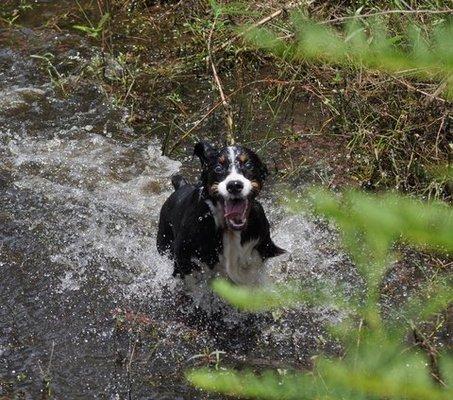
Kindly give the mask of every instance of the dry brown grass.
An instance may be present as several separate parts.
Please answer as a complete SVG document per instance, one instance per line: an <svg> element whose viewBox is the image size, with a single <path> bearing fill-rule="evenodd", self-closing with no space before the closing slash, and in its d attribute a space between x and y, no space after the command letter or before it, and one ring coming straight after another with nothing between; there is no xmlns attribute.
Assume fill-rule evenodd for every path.
<svg viewBox="0 0 453 400"><path fill-rule="evenodd" d="M305 61L289 61L275 57L245 41L238 30L242 25L261 24L284 36L292 36L290 17L285 10L292 7L295 2L273 0L262 2L217 1L224 8L218 16L207 1L86 0L79 2L94 25L107 11L112 17L97 41L105 52L104 63L120 65L121 76L106 76L103 63L91 69L91 77L102 80L107 93L131 110L131 119L140 135L157 135L162 139L164 151L181 156L188 153L192 142L202 136L224 141L226 130L223 104L213 79L212 68L206 61L210 41L216 69L222 83L225 99L232 109L236 136L238 140L268 154L275 170L283 179L306 180L321 180L334 186L347 184L360 185L370 189L395 189L428 197L451 199L451 190L446 177L439 176L438 169L451 163L452 145L452 104L443 97L442 86L438 82L416 79L409 72L398 74L379 73L351 66L331 66ZM437 13L449 7L449 1L364 1L300 2L300 10L316 20L337 25L361 7L360 14L382 13L396 33L410 21L415 21L423 31L442 22L447 16ZM66 14L66 21L71 18L83 22L87 18L75 7ZM52 29L66 23L63 19L52 23ZM403 8L404 14L392 13Z"/></svg>

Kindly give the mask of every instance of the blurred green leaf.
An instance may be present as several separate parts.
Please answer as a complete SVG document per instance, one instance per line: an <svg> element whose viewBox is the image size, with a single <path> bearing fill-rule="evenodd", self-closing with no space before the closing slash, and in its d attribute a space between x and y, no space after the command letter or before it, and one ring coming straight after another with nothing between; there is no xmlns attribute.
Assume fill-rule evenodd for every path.
<svg viewBox="0 0 453 400"><path fill-rule="evenodd" d="M341 198L323 189L314 189L309 194L315 212L333 220L339 225L340 229L349 232L352 228L358 232L365 234L365 238L379 255L386 251L393 241L400 239L407 243L427 249L443 252L449 252L453 250L453 210L445 204L438 202L427 203L407 197L390 194L375 196L355 191L346 192Z"/></svg>
<svg viewBox="0 0 453 400"><path fill-rule="evenodd" d="M442 80L446 82L447 87L446 94L452 91L453 79L453 23L435 26L430 35L422 36L416 24L408 24L406 31L401 34L393 35L381 19L369 19L366 25L359 16L346 24L343 30L337 30L310 20L299 13L293 12L292 18L294 37L288 39L280 38L277 34L266 28L256 28L251 30L245 35L254 45L280 56L290 57L293 61L299 59L304 60L308 59L320 62L326 62L338 65L342 64L386 71L392 73L410 70L412 75L430 79Z"/></svg>
<svg viewBox="0 0 453 400"><path fill-rule="evenodd" d="M256 398L272 400L293 399L303 400L304 399L317 399L327 398L322 386L318 388L313 385L311 379L307 376L300 374L293 374L282 377L275 373L270 371L264 372L261 376L257 376L250 372L241 373L230 370L220 371L215 371L204 369L189 372L187 376L188 380L193 384L203 389L239 397L250 398Z"/></svg>
<svg viewBox="0 0 453 400"><path fill-rule="evenodd" d="M192 383L204 389L238 397L268 399L329 399L354 400L377 399L441 400L453 398L453 357L443 353L439 363L446 388L434 384L433 371L424 352L404 347L403 337L407 328L441 311L453 302L452 282L444 277L427 283L394 315L383 318L379 296L382 282L392 263L395 243L444 254L453 252L453 209L444 203L424 202L409 197L392 194L372 195L356 191L348 191L340 195L317 188L308 192L308 199L302 200L293 197L288 203L295 212L310 210L336 224L346 249L350 254L366 284L365 300L340 300L318 287L301 289L295 285L277 286L270 288L244 288L222 281L214 282L213 287L218 294L240 309L251 311L271 310L300 303L337 305L344 310L355 310L342 323L332 328L343 340L345 352L342 357L333 360L323 357L317 358L312 372L287 374L282 376L270 371L258 375L248 372L198 370L189 373L188 378ZM289 60L313 60L317 62L398 73L409 70L413 76L442 82L447 96L453 97L453 21L435 25L427 34L415 24L408 24L406 29L396 34L378 17L364 21L361 16L362 6L356 10L357 17L339 29L311 21L299 11L290 14L294 32L281 37L281 31L258 27L246 27L242 33L249 42L279 57ZM448 182L452 177L450 165L439 179Z"/></svg>
<svg viewBox="0 0 453 400"><path fill-rule="evenodd" d="M344 310L351 309L346 300L334 296L331 291L327 291L320 287L302 290L294 285L288 284L278 286L253 288L240 286L235 285L225 280L215 280L212 284L213 290L220 296L225 299L231 304L240 309L248 311L258 311L271 310L291 306L302 303L308 303L314 305L327 305L338 307Z"/></svg>
<svg viewBox="0 0 453 400"><path fill-rule="evenodd" d="M201 388L229 395L246 398L275 399L370 399L386 398L414 400L447 400L453 396L453 389L442 389L434 384L429 375L425 358L420 354L403 351L401 345L384 336L372 334L364 336L356 351L351 351L345 358L336 360L321 358L316 361L314 372L294 372L281 376L271 371L266 371L258 376L250 372L236 372L231 370L215 371L205 369L192 371L187 376L189 381ZM451 358L446 357L441 361L446 365L451 365Z"/></svg>

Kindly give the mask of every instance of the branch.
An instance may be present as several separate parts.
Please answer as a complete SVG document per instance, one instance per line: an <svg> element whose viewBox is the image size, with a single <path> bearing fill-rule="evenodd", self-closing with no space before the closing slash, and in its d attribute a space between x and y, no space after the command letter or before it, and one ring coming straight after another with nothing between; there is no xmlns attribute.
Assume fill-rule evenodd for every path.
<svg viewBox="0 0 453 400"><path fill-rule="evenodd" d="M217 72L212 56L211 45L212 36L215 26L216 20L214 20L209 36L207 45L208 49L208 62L210 63L213 74L214 80L218 88L222 102L223 106L224 106L226 122L227 122L228 132L226 139L228 145L233 145L235 142L233 133L234 131L233 114L230 105L227 100L223 90L222 84Z"/></svg>
<svg viewBox="0 0 453 400"><path fill-rule="evenodd" d="M225 42L220 46L214 49L214 52L216 52L224 49L230 45L239 38L254 29L266 23L279 16L290 9L297 7L301 3L297 2L286 7L284 7L263 18L257 22L248 27L244 30L239 33L229 40Z"/></svg>

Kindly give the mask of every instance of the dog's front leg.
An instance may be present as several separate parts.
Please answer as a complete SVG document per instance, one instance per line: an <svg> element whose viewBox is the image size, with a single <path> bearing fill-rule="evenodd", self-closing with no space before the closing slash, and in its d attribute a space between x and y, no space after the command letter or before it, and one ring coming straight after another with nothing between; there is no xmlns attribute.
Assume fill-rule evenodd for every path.
<svg viewBox="0 0 453 400"><path fill-rule="evenodd" d="M200 268L197 264L190 260L186 259L176 259L174 266L173 277L178 277L182 278L187 275L191 273L195 270L200 270Z"/></svg>

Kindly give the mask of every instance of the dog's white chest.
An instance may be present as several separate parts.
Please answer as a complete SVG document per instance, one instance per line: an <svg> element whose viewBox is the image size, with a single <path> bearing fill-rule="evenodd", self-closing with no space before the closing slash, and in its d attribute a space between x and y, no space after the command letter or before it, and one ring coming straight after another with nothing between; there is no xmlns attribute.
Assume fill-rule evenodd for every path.
<svg viewBox="0 0 453 400"><path fill-rule="evenodd" d="M241 244L241 232L227 230L223 235L223 254L220 255L219 260L220 266L229 277L233 281L238 284L246 284L251 285L260 283L262 279L263 273L262 269L263 261L255 247L258 243L258 239Z"/></svg>

